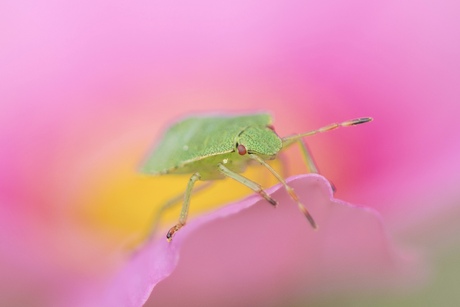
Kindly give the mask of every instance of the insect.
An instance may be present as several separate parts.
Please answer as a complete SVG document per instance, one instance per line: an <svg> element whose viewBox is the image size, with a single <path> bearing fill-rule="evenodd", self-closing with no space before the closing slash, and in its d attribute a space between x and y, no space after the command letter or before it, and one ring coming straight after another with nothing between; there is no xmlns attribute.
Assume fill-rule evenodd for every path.
<svg viewBox="0 0 460 307"><path fill-rule="evenodd" d="M299 144L303 155L311 172L317 172L317 168L308 148L303 140L304 137L332 130L341 127L352 126L372 121L370 117L359 118L337 123L330 124L321 128L307 132L283 137L279 137L273 128L271 115L266 113L226 116L207 115L190 117L178 122L170 127L154 150L148 156L141 169L143 173L154 175L179 174L191 174L184 194L171 200L164 205L157 216L157 221L163 212L177 203L183 198L182 206L178 223L169 229L165 238L170 242L176 232L186 224L192 191L197 181L210 181L223 179L228 177L235 180L256 192L273 206L277 206L277 201L265 192L261 185L241 175L241 174L253 160L267 168L285 188L290 196L296 203L313 228L317 228L315 221L293 190L286 182L266 161L275 159L279 152L293 144Z"/></svg>

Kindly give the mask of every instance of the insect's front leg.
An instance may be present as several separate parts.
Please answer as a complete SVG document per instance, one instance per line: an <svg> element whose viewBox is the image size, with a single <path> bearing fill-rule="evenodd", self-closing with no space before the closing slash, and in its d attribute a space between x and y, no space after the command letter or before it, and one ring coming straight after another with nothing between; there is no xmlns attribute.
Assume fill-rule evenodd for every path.
<svg viewBox="0 0 460 307"><path fill-rule="evenodd" d="M190 199L194 184L201 178L200 174L198 172L193 174L189 180L184 196L184 200L180 214L179 221L178 223L169 230L166 236L168 242L171 242L172 238L177 231L185 225L187 219L190 201Z"/></svg>
<svg viewBox="0 0 460 307"><path fill-rule="evenodd" d="M262 188L259 184L239 174L232 171L226 167L222 164L219 164L218 167L219 171L224 174L224 175L233 179L241 183L256 192L264 198L271 204L275 207L277 205L277 201L270 197Z"/></svg>
<svg viewBox="0 0 460 307"><path fill-rule="evenodd" d="M293 188L289 186L283 178L268 164L261 158L258 156L254 154L249 154L250 158L251 158L258 162L269 170L284 186L286 190L290 196L297 204L299 208L299 209L305 216L308 220L312 227L316 230L317 226L313 218L307 209L303 206Z"/></svg>
<svg viewBox="0 0 460 307"><path fill-rule="evenodd" d="M158 210L153 213L149 223L149 227L148 238L146 241L150 241L156 233L158 227L165 212L170 209L180 204L184 200L185 192L175 196L170 199L161 205ZM192 193L195 195L200 192L211 186L212 182L208 181L203 184L193 189Z"/></svg>

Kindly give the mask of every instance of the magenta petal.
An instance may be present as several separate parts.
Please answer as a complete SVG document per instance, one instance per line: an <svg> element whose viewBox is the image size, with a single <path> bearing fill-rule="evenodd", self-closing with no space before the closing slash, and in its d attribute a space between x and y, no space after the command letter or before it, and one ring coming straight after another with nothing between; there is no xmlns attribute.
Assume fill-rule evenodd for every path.
<svg viewBox="0 0 460 307"><path fill-rule="evenodd" d="M350 205L342 201L334 199L328 183L321 175L304 175L290 178L290 182L319 225L319 231L313 230L284 190L279 185L267 190L280 204L276 210L257 195L253 195L243 200L192 220L176 234L172 243L168 243L164 238L149 243L127 262L120 272L113 277L103 294L100 305L115 306L140 306L146 302L155 286L175 271L173 275L158 286L148 302L161 305L197 305L221 301L230 304L272 302L286 293L282 293L287 290L295 294L320 292L325 289L344 288L360 284L380 284L412 272L408 257L394 248L385 231L379 215L375 211ZM231 294L238 290L238 299ZM174 295L178 290L181 295Z"/></svg>

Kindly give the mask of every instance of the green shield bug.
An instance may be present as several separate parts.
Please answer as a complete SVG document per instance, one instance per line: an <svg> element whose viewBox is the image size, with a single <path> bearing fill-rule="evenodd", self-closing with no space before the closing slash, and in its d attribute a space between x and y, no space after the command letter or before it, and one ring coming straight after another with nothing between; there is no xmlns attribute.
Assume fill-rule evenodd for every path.
<svg viewBox="0 0 460 307"><path fill-rule="evenodd" d="M186 224L191 195L195 183L200 180L205 181L211 181L230 177L256 192L273 205L277 205L277 201L268 195L259 184L241 175L251 161L255 161L268 169L285 188L290 196L296 203L313 228L317 228L315 221L308 211L300 201L294 191L286 182L266 161L275 159L280 151L295 143L299 144L308 167L311 172L317 172L317 168L311 155L303 139L304 137L332 130L341 127L353 126L371 121L369 117L361 118L330 124L321 128L307 132L283 137L278 136L271 125L272 117L265 113L228 116L221 115L195 116L184 119L171 126L154 150L148 156L141 169L143 173L154 175L179 174L191 174L184 194L171 200L163 205L154 225L158 222L162 212L183 199L182 207L178 223L167 232L166 238L170 242L174 234ZM203 185L196 190L208 185Z"/></svg>

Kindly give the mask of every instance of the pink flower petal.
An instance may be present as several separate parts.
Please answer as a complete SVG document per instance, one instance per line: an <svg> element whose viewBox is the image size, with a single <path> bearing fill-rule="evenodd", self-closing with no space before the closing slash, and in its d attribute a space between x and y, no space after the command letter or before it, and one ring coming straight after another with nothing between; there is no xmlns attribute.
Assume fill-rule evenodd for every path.
<svg viewBox="0 0 460 307"><path fill-rule="evenodd" d="M397 277L410 276L414 263L408 256L395 248L386 233L379 216L374 210L354 206L333 198L328 182L322 176L310 174L291 178L290 182L311 212L320 227L318 231L313 231L280 184L267 191L280 202L279 208L274 209L256 194L248 198L192 220L176 234L172 243L166 242L162 232L158 239L147 244L127 262L125 266L115 275L102 295L100 305L115 306L139 306L145 303L156 286L149 301L152 305L178 305L197 306L215 300L221 307L227 299L228 304L271 302L282 299L283 295L290 294L310 293L338 287L375 286L385 284ZM255 219L263 219L266 227L253 227ZM297 265L297 272L285 269ZM212 286L214 290L210 293L207 289ZM181 295L170 296L176 292ZM164 282L157 284L169 276Z"/></svg>

